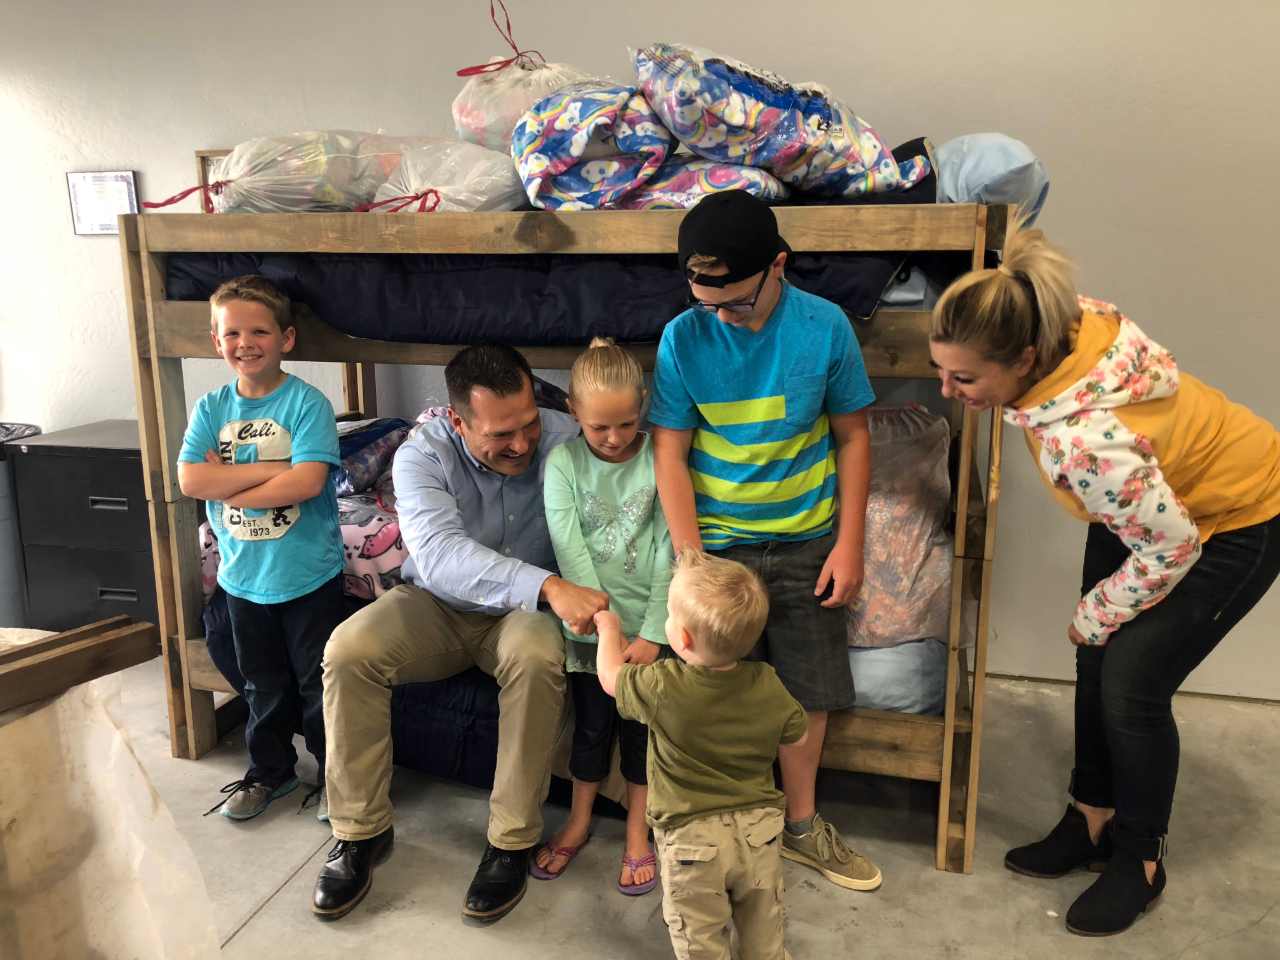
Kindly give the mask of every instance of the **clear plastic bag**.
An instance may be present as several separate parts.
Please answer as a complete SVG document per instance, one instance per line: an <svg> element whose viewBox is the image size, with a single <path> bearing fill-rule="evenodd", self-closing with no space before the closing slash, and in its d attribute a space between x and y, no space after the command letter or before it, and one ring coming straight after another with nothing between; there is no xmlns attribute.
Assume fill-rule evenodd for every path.
<svg viewBox="0 0 1280 960"><path fill-rule="evenodd" d="M917 405L869 409L872 472L865 524L865 570L863 587L857 604L849 614L848 639L851 647L884 647L927 638L946 638L949 626L953 539L946 526L950 505L950 480L948 472L949 427L946 420Z"/></svg>
<svg viewBox="0 0 1280 960"><path fill-rule="evenodd" d="M589 79L589 75L574 67L565 64L536 62L528 56L516 58L501 68L471 75L452 103L452 113L457 135L460 139L497 151L509 153L513 129L522 116L538 102L563 87ZM490 60L491 65L501 63L505 58L495 57Z"/></svg>
<svg viewBox="0 0 1280 960"><path fill-rule="evenodd" d="M379 212L416 212L420 210L472 212L512 210L526 204L524 188L510 155L472 144L448 139L407 148L397 169L377 191L373 206ZM426 196L434 190L435 198Z"/></svg>
<svg viewBox="0 0 1280 960"><path fill-rule="evenodd" d="M252 139L236 146L229 155L216 161L211 172L213 209L220 213L345 212L372 201L377 191L400 164L402 152L417 145L432 142L434 138L412 138L343 130L323 130Z"/></svg>
<svg viewBox="0 0 1280 960"><path fill-rule="evenodd" d="M783 182L799 190L827 196L847 196L903 190L915 185L929 173L928 158L921 156L898 162L875 130L819 84L793 84L772 73L700 49L677 44L657 43L633 53L639 86L659 118L687 148L705 159L765 168Z"/></svg>

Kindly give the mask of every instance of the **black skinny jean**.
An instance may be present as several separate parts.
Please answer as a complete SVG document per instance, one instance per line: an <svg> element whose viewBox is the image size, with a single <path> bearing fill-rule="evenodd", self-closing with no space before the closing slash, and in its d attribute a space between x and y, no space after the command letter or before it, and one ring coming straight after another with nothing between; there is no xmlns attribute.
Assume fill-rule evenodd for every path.
<svg viewBox="0 0 1280 960"><path fill-rule="evenodd" d="M1075 710L1075 762L1070 791L1077 802L1116 809L1116 824L1139 837L1154 838L1167 834L1179 761L1179 739L1170 701L1175 690L1264 595L1280 571L1280 517L1254 526L1214 535L1205 543L1199 560L1161 603L1145 611L1113 633L1104 647L1078 647ZM1101 524L1090 525L1084 559L1082 592L1088 592L1122 565L1130 553L1122 541Z"/></svg>

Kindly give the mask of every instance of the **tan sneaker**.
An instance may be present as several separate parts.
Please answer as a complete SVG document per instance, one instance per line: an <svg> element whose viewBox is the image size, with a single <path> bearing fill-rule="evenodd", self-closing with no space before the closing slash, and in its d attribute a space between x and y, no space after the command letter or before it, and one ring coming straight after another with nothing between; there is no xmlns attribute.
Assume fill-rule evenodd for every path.
<svg viewBox="0 0 1280 960"><path fill-rule="evenodd" d="M882 883L881 871L867 858L851 850L834 827L815 814L812 831L797 836L784 829L781 855L785 858L814 868L835 884L852 890L869 891L877 889Z"/></svg>

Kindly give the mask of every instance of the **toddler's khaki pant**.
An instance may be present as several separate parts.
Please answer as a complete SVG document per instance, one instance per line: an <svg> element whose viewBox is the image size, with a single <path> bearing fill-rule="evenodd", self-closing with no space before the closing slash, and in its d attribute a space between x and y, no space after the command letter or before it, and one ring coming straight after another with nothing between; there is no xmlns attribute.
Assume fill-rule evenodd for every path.
<svg viewBox="0 0 1280 960"><path fill-rule="evenodd" d="M730 922L736 928L740 960L783 960L782 874L780 848L784 819L782 809L767 807L708 815L670 830L654 830L664 891L663 911L677 960L730 960Z"/></svg>

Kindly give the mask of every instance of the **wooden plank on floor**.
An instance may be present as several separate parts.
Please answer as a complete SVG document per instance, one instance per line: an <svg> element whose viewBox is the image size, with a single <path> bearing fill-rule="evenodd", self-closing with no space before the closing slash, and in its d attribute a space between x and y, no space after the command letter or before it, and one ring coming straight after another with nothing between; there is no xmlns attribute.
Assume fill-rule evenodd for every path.
<svg viewBox="0 0 1280 960"><path fill-rule="evenodd" d="M158 628L149 622L132 621L82 636L67 645L55 645L0 666L0 712L56 695L74 686L152 659L160 653Z"/></svg>
<svg viewBox="0 0 1280 960"><path fill-rule="evenodd" d="M6 664L75 643L79 641L134 622L131 618L124 614L58 633L8 650L0 650L0 665Z"/></svg>

